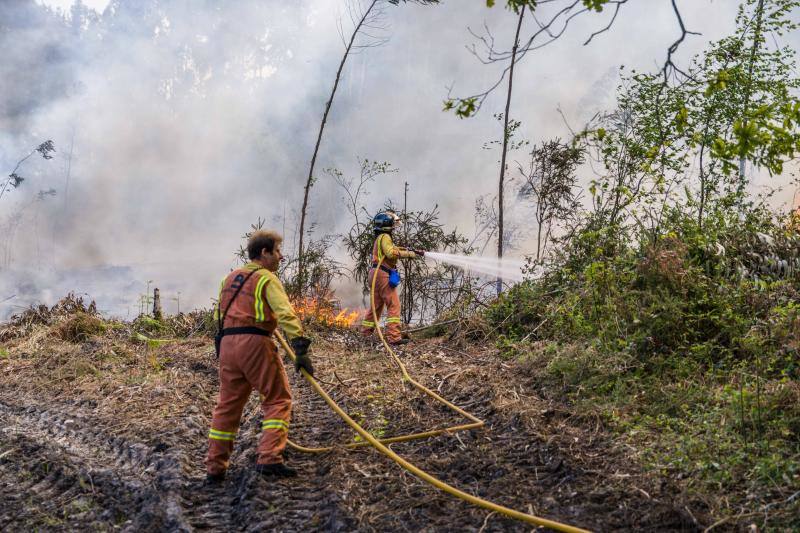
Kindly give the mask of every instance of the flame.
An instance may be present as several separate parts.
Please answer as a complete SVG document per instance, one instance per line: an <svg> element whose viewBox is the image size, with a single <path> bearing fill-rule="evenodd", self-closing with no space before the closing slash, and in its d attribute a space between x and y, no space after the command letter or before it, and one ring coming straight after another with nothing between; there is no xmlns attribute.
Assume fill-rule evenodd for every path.
<svg viewBox="0 0 800 533"><path fill-rule="evenodd" d="M294 309L300 319L306 321L313 321L328 326L344 328L351 328L356 324L361 315L360 311L347 309L339 309L335 299L306 298L301 300L293 302Z"/></svg>

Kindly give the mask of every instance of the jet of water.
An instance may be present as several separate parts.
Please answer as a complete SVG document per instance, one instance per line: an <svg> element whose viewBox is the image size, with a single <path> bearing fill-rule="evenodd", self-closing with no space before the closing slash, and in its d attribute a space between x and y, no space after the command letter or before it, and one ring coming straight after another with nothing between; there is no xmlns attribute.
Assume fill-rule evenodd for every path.
<svg viewBox="0 0 800 533"><path fill-rule="evenodd" d="M481 257L434 252L426 252L425 257L441 262L457 266L468 272L482 274L488 277L499 277L507 281L520 282L524 280L523 269L526 265L525 261L517 259L505 258L500 259L496 258Z"/></svg>

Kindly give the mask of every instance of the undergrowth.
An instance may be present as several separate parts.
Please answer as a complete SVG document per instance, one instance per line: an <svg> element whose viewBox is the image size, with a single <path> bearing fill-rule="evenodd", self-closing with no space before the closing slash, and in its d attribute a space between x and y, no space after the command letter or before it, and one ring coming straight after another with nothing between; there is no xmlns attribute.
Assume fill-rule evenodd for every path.
<svg viewBox="0 0 800 533"><path fill-rule="evenodd" d="M490 307L485 316L502 354L518 360L542 394L571 402L578 413L596 414L638 451L640 460L656 474L683 480L688 492L707 501L718 515L759 511L777 517L779 523L800 525L797 496L800 483L800 279L791 266L799 246L797 235L764 212L754 211L745 219L718 213L703 229L675 213L659 236L634 240L621 228L593 229L589 224L568 243L543 277L517 285Z"/></svg>

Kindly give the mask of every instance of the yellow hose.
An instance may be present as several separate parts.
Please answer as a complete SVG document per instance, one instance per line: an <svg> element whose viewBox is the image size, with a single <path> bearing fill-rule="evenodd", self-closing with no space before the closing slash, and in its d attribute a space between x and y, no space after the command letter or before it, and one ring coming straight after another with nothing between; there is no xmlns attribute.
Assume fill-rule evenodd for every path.
<svg viewBox="0 0 800 533"><path fill-rule="evenodd" d="M371 307L376 330L382 343L392 358L401 370L404 379L411 383L414 387L468 419L473 421L472 427L482 427L485 423L473 415L465 411L443 398L433 391L413 379L409 374L406 367L386 341L379 323L379 318L376 312L374 293L378 273L384 259L380 259L375 268L370 291Z"/></svg>
<svg viewBox="0 0 800 533"><path fill-rule="evenodd" d="M315 379L302 368L302 374L313 388L338 415L369 444L394 461L403 468L424 481L443 491L467 502L491 511L531 524L569 533L588 533L586 530L511 509L464 492L438 479L417 467L394 452L373 436L350 417L322 388ZM401 369L404 377L417 388L474 422L468 426L480 427L485 423L454 405L428 389L411 378L405 367L385 340L379 325L377 316L375 312L374 291L377 274L382 261L380 261L373 277L371 291L371 305L378 333L382 342L390 354ZM277 330L274 335L292 359L296 357L293 351L281 334ZM385 441L397 442L401 440L385 439ZM395 438L410 440L407 436Z"/></svg>
<svg viewBox="0 0 800 533"><path fill-rule="evenodd" d="M380 259L371 283L370 299L372 312L375 318L377 331L384 346L390 355L401 370L403 378L420 391L471 421L471 423L393 437L378 440L382 443L387 444L410 441L479 428L485 425L484 421L465 411L443 398L433 391L413 379L408 372L406 367L387 343L381 330L376 312L374 295L377 273L384 259ZM305 453L322 453L332 451L338 447L333 446L325 447L305 447L288 439L287 446ZM338 448L352 449L368 446L368 442L362 442L339 445Z"/></svg>
<svg viewBox="0 0 800 533"><path fill-rule="evenodd" d="M505 507L467 493L449 485L427 473L406 460L387 447L351 418L321 387L316 380L303 369L300 370L302 374L314 389L325 401L344 421L373 447L419 478L439 489L467 502L527 523L548 527L555 530L571 533L588 533L588 531L572 526L542 518ZM280 332L276 331L275 336L288 354L294 360L296 356Z"/></svg>

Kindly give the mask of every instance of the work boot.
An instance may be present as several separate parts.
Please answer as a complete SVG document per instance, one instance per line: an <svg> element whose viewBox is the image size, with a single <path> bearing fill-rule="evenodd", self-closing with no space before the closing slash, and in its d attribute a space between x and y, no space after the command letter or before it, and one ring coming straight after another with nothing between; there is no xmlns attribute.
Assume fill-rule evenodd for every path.
<svg viewBox="0 0 800 533"><path fill-rule="evenodd" d="M225 471L218 473L214 474L208 473L206 479L206 485L214 486L219 485L223 483L225 478Z"/></svg>
<svg viewBox="0 0 800 533"><path fill-rule="evenodd" d="M408 338L402 338L395 341L389 342L390 345L395 346L399 346L407 344L412 341Z"/></svg>
<svg viewBox="0 0 800 533"><path fill-rule="evenodd" d="M256 464L256 471L263 476L268 477L297 477L297 471L287 466L283 463L273 463L271 464Z"/></svg>

